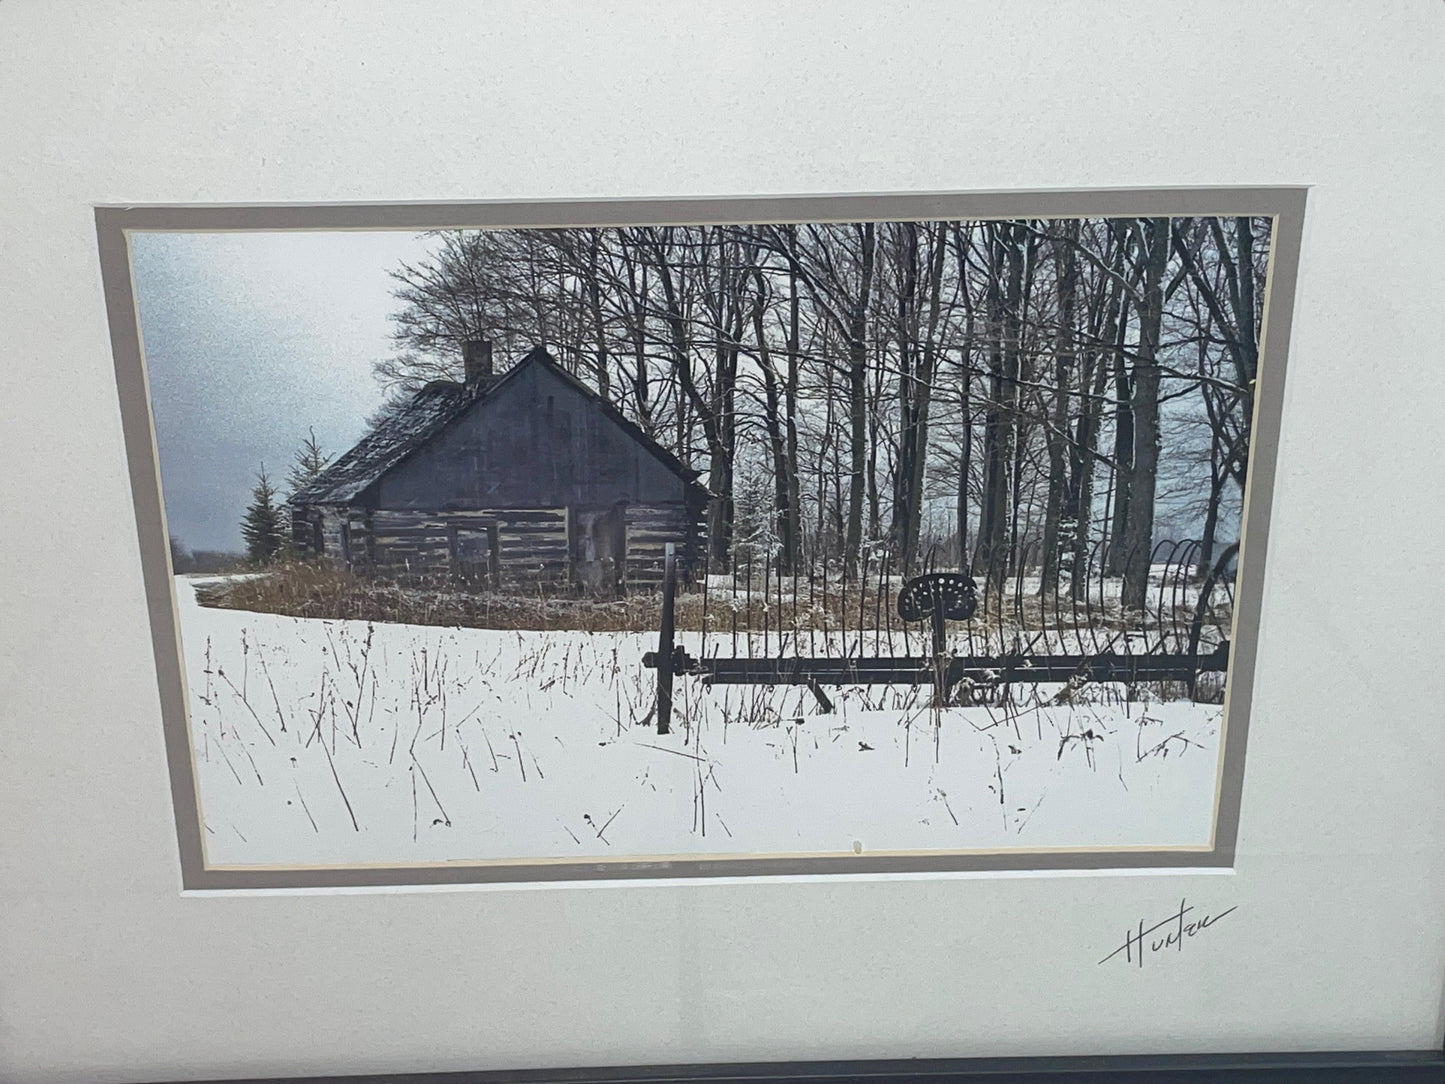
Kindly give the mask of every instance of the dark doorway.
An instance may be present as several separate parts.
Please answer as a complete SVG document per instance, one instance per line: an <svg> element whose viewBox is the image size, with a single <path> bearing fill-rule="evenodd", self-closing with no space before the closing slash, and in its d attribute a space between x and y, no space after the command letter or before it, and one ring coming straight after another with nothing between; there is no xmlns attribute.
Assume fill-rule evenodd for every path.
<svg viewBox="0 0 1445 1084"><path fill-rule="evenodd" d="M585 592L602 597L619 597L625 592L626 548L625 505L619 504L605 510L579 510L574 512L572 557L576 582Z"/></svg>
<svg viewBox="0 0 1445 1084"><path fill-rule="evenodd" d="M449 544L452 570L456 576L471 585L482 587L497 587L500 577L499 544L498 528L494 525L454 526L449 528Z"/></svg>

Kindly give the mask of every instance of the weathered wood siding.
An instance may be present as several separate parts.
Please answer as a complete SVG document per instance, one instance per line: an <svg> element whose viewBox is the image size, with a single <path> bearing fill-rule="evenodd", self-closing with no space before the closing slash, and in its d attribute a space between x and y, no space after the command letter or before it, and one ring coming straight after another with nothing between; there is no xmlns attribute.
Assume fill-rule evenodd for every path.
<svg viewBox="0 0 1445 1084"><path fill-rule="evenodd" d="M300 555L315 555L313 519L316 514L312 507L300 507L291 509L291 537L293 549Z"/></svg>
<svg viewBox="0 0 1445 1084"><path fill-rule="evenodd" d="M688 485L611 417L602 406L542 366L529 366L478 403L378 481L374 504L379 509L448 511L541 508L608 509L619 502L642 505L686 504Z"/></svg>
<svg viewBox="0 0 1445 1084"><path fill-rule="evenodd" d="M627 549L627 582L630 587L661 585L666 543L673 543L684 566L690 566L694 557L703 553L704 529L699 513L683 505L632 505L625 510Z"/></svg>
<svg viewBox="0 0 1445 1084"><path fill-rule="evenodd" d="M513 587L538 583L567 584L579 579L582 557L576 517L564 509L499 509L471 512L439 512L314 508L293 518L293 532L300 553L314 553L315 522L321 522L325 555L357 571L392 578L433 578L466 572L492 586ZM648 589L660 585L666 545L673 542L684 565L702 550L702 524L686 507L666 506L627 506L621 510L626 557L621 570L621 587ZM465 562L468 538L477 539L489 553L483 572Z"/></svg>
<svg viewBox="0 0 1445 1084"><path fill-rule="evenodd" d="M317 554L318 538L322 547L321 554L337 560L344 560L342 526L349 523L355 512L345 506L308 506L292 510L292 540L296 551L303 556L313 556Z"/></svg>
<svg viewBox="0 0 1445 1084"><path fill-rule="evenodd" d="M433 577L462 572L460 537L468 532L489 535L497 544L494 567L501 586L540 582L566 583L569 577L567 519L565 510L518 509L439 513L411 511L377 510L369 513L363 526L352 528L352 567L390 577ZM364 532L364 548L358 536Z"/></svg>

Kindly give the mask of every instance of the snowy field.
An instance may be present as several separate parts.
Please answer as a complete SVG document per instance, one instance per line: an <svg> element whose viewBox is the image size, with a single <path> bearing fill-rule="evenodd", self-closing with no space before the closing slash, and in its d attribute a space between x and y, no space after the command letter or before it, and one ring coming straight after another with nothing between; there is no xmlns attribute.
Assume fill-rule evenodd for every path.
<svg viewBox="0 0 1445 1084"><path fill-rule="evenodd" d="M1093 703L1051 704L1057 686L1041 686L1024 704L931 710L926 688L844 688L835 692L836 713L822 715L803 688L717 687L679 678L673 734L659 736L649 720L654 675L639 662L656 637L641 634L477 630L305 619L199 606L190 578L176 578L190 704L191 732L210 866L332 865L721 856L1101 847L1208 847L1211 838L1222 708L1186 702L1126 702L1117 686L1091 690Z"/></svg>

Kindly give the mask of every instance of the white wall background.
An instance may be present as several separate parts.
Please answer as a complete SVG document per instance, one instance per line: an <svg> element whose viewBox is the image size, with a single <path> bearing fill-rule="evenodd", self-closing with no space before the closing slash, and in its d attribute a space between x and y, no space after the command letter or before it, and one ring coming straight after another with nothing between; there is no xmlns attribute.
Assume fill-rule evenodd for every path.
<svg viewBox="0 0 1445 1084"><path fill-rule="evenodd" d="M1445 961L1445 681L1440 668L1442 301L1445 5L1438 2L784 3L0 3L0 872L0 1079L109 1080L750 1059L1432 1046L1440 1042ZM709 195L1311 183L1236 874L1055 876L181 897L150 645L96 255L91 204ZM1240 908L1178 956L1138 972L1095 964L1134 920L1167 912L1183 893L1205 908Z"/></svg>

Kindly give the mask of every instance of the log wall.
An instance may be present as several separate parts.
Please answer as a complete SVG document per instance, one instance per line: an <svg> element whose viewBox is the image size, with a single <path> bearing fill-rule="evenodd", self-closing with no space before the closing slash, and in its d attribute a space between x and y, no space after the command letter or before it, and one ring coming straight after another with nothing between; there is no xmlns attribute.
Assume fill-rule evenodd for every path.
<svg viewBox="0 0 1445 1084"><path fill-rule="evenodd" d="M478 586L533 589L540 584L565 590L579 583L583 550L579 537L578 517L565 509L497 509L437 512L312 506L293 514L293 537L299 553L313 555L318 523L325 555L360 573L390 579L431 579L464 574ZM704 529L699 513L679 504L628 506L623 513L626 554L622 575L624 590L651 590L660 586L666 545L674 543L685 575L703 551Z"/></svg>
<svg viewBox="0 0 1445 1084"><path fill-rule="evenodd" d="M318 527L322 554L339 559L343 553L344 541L342 527L350 522L354 511L344 506L307 506L292 510L292 541L296 552L303 556L317 556Z"/></svg>
<svg viewBox="0 0 1445 1084"><path fill-rule="evenodd" d="M498 543L490 565L503 586L543 582L565 584L569 578L568 517L566 511L529 509L439 513L379 510L364 515L362 523L353 526L352 568L387 577L438 576L460 571L456 559L459 535L464 532L485 532ZM355 544L359 529L365 535L366 547L364 556ZM489 546L489 542L476 541L477 547Z"/></svg>
<svg viewBox="0 0 1445 1084"><path fill-rule="evenodd" d="M661 586L666 543L674 543L684 574L688 573L703 551L705 528L699 513L681 505L642 506L628 506L625 513L627 548L627 581L629 586L651 588Z"/></svg>

